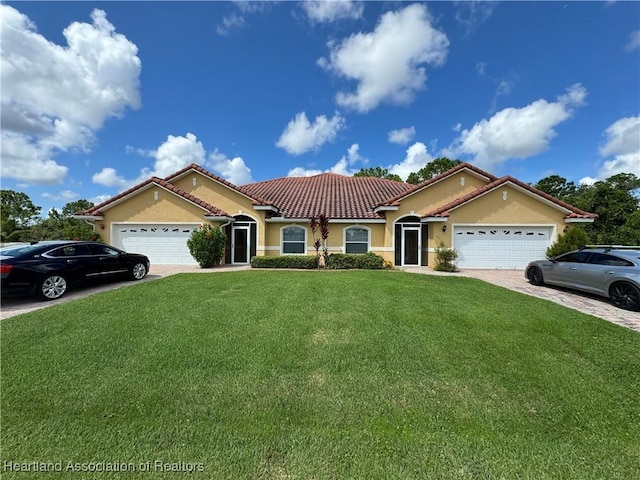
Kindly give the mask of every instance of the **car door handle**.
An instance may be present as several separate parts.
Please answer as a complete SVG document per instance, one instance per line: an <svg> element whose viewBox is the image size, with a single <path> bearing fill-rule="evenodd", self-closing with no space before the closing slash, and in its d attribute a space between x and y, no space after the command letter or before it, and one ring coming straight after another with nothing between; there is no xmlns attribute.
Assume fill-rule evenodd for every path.
<svg viewBox="0 0 640 480"><path fill-rule="evenodd" d="M78 262L78 260L74 259L67 259L66 262L68 264L74 264Z"/></svg>
<svg viewBox="0 0 640 480"><path fill-rule="evenodd" d="M577 267L571 267L570 270L575 270L573 271L577 270Z"/></svg>
<svg viewBox="0 0 640 480"><path fill-rule="evenodd" d="M613 271L606 271L605 273L608 275L613 275L616 273Z"/></svg>

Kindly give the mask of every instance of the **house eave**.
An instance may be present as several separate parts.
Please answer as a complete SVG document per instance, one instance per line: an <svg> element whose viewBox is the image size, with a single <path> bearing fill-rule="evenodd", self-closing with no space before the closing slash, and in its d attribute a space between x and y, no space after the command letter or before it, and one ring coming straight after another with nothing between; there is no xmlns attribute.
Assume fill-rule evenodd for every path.
<svg viewBox="0 0 640 480"><path fill-rule="evenodd" d="M271 205L257 205L253 206L253 209L257 211L270 211L276 213L280 212L279 211L277 208Z"/></svg>
<svg viewBox="0 0 640 480"><path fill-rule="evenodd" d="M564 219L565 223L593 223L595 219L593 218L566 218Z"/></svg>
<svg viewBox="0 0 640 480"><path fill-rule="evenodd" d="M386 223L386 219L370 219L364 218L342 219L331 219L330 217L329 222L331 224L341 223L360 224L382 224ZM266 223L308 223L310 219L306 218L297 218L277 217L273 217L265 220Z"/></svg>
<svg viewBox="0 0 640 480"><path fill-rule="evenodd" d="M79 220L83 220L85 221L89 220L96 221L103 220L104 218L103 216L99 215L72 215L72 218Z"/></svg>
<svg viewBox="0 0 640 480"><path fill-rule="evenodd" d="M396 206L387 205L385 206L379 206L374 208L373 212L376 213L388 211L398 211L400 207Z"/></svg>

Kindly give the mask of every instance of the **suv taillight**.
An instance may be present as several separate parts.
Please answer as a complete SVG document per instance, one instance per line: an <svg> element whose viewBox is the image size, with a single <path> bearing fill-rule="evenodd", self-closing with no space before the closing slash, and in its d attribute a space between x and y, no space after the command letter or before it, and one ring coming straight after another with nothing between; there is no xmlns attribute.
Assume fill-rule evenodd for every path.
<svg viewBox="0 0 640 480"><path fill-rule="evenodd" d="M13 265L0 265L0 274L4 275L8 275L11 271L13 267Z"/></svg>

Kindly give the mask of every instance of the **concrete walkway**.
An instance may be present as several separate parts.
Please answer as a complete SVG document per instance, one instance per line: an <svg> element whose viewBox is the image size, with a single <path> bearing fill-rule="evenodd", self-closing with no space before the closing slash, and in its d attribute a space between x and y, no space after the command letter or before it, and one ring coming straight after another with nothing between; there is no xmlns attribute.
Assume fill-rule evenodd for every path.
<svg viewBox="0 0 640 480"><path fill-rule="evenodd" d="M558 287L546 286L536 286L529 283L524 276L524 272L520 270L467 270L454 273L437 272L428 267L401 268L407 272L420 274L439 275L452 275L463 276L478 279L499 286L522 293L551 301L587 314L595 316L636 331L640 332L640 312L634 312L621 309L610 304L608 299L601 297Z"/></svg>

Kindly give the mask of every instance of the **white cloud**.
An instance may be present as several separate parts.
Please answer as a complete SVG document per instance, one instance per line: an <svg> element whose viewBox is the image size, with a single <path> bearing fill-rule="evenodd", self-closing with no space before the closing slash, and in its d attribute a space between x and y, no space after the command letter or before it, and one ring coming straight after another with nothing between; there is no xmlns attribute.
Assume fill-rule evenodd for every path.
<svg viewBox="0 0 640 480"><path fill-rule="evenodd" d="M287 126L275 145L282 148L291 154L298 155L313 150L317 150L325 143L334 140L338 132L344 128L345 120L339 113L335 113L333 117L329 119L323 115L317 117L312 125L308 119L305 112L297 113L295 118L289 122Z"/></svg>
<svg viewBox="0 0 640 480"><path fill-rule="evenodd" d="M640 116L623 118L618 120L608 127L603 134L607 139L606 143L600 147L599 151L602 156L618 155L623 154L627 154L640 151Z"/></svg>
<svg viewBox="0 0 640 480"><path fill-rule="evenodd" d="M505 79L502 79L498 84L491 103L490 112L491 113L495 112L497 108L497 104L499 97L506 96L510 94L512 90L514 85L513 81Z"/></svg>
<svg viewBox="0 0 640 480"><path fill-rule="evenodd" d="M296 167L290 170L287 175L289 177L297 177L318 175L322 173L333 173L348 176L352 176L360 169L354 168L358 164L364 164L368 162L368 160L360 155L358 143L350 145L346 155L342 157L337 163L330 168L324 171L316 169L306 169L302 167Z"/></svg>
<svg viewBox="0 0 640 480"><path fill-rule="evenodd" d="M102 186L118 188L123 190L131 186L137 182L128 180L118 175L116 169L109 167L107 167L92 176L92 182Z"/></svg>
<svg viewBox="0 0 640 480"><path fill-rule="evenodd" d="M493 1L477 0L455 1L456 10L455 19L465 27L466 31L465 35L467 36L472 35L480 24L484 22L490 17L497 5L497 2Z"/></svg>
<svg viewBox="0 0 640 480"><path fill-rule="evenodd" d="M64 190L57 194L53 194L46 192L41 195L44 198L55 201L62 201L69 202L77 200L79 197L79 193L69 190Z"/></svg>
<svg viewBox="0 0 640 480"><path fill-rule="evenodd" d="M242 158L238 157L230 159L216 149L210 153L207 160L207 153L201 141L192 133L188 133L184 136L168 135L167 140L160 145L156 150L148 150L131 147L127 148L127 152L134 152L147 157L151 157L155 160L152 168L143 168L138 176L132 179L127 179L120 175L114 168L108 167L93 175L92 179L94 183L109 187L125 189L142 182L153 176L163 178L191 164L205 165L213 169L216 174L237 185L253 182L250 169L246 166Z"/></svg>
<svg viewBox="0 0 640 480"><path fill-rule="evenodd" d="M56 163L54 157L58 152L72 150L89 151L95 139L95 134L109 117L121 117L126 109L139 107L139 79L141 65L136 46L121 34L116 33L115 28L107 19L104 11L96 9L91 14L92 24L75 22L62 31L68 46L57 46L38 33L30 19L11 6L0 5L1 56L2 152L3 163L2 176L38 183L60 183L69 169Z"/></svg>
<svg viewBox="0 0 640 480"><path fill-rule="evenodd" d="M206 154L204 147L194 134L188 133L184 136L178 136L168 135L167 140L154 152L155 162L153 170L144 169L142 172L142 181L150 176L165 177L193 163L200 165L205 162Z"/></svg>
<svg viewBox="0 0 640 480"><path fill-rule="evenodd" d="M414 138L415 134L415 128L413 126L404 128L390 131L388 134L388 142L395 143L403 145L408 143Z"/></svg>
<svg viewBox="0 0 640 480"><path fill-rule="evenodd" d="M216 149L209 156L209 161L208 163L216 173L230 182L236 185L242 185L253 182L251 171L246 165L241 157L235 157L231 159Z"/></svg>
<svg viewBox="0 0 640 480"><path fill-rule="evenodd" d="M433 160L433 156L429 153L425 144L420 142L416 142L406 150L406 158L401 162L388 167L389 173L396 174L404 180L406 180L410 173L416 172L422 168L428 163Z"/></svg>
<svg viewBox="0 0 640 480"><path fill-rule="evenodd" d="M221 36L227 36L234 31L240 30L244 27L246 23L244 17L236 12L234 12L222 18L222 23L216 27L216 32Z"/></svg>
<svg viewBox="0 0 640 480"><path fill-rule="evenodd" d="M12 132L2 130L2 162L0 171L2 176L36 184L52 184L61 183L68 173L68 168L58 164L49 158L48 152L44 151L35 144L30 142L24 135Z"/></svg>
<svg viewBox="0 0 640 480"><path fill-rule="evenodd" d="M334 22L341 19L357 19L361 18L364 10L364 5L362 2L349 0L307 0L302 2L302 7L311 21L320 23L324 22L327 23Z"/></svg>
<svg viewBox="0 0 640 480"><path fill-rule="evenodd" d="M306 169L302 167L296 167L289 170L286 177L308 177L318 175L324 173L322 170Z"/></svg>
<svg viewBox="0 0 640 480"><path fill-rule="evenodd" d="M477 72L480 76L485 76L486 72L487 63L485 62L478 62L475 67L475 68Z"/></svg>
<svg viewBox="0 0 640 480"><path fill-rule="evenodd" d="M582 178L578 181L579 185L592 185L598 180L596 179L588 176Z"/></svg>
<svg viewBox="0 0 640 480"><path fill-rule="evenodd" d="M598 173L598 179L605 179L613 175L620 173L631 173L640 177L640 116L623 118L618 120L608 127L603 134L607 138L606 142L599 150L600 155L604 157L614 157L613 159L605 161Z"/></svg>
<svg viewBox="0 0 640 480"><path fill-rule="evenodd" d="M636 30L629 35L629 40L628 42L625 46L625 50L629 51L630 52L640 48L640 30Z"/></svg>
<svg viewBox="0 0 640 480"><path fill-rule="evenodd" d="M449 42L445 34L431 26L431 16L423 4L412 4L396 12L388 12L381 16L378 24L373 32L354 34L338 43L334 42L327 43L330 50L329 58L322 58L317 61L320 66L343 77L359 82L354 93L339 92L336 97L337 104L365 113L383 102L394 104L408 104L412 102L417 91L424 87L427 77L424 65L441 66L446 60Z"/></svg>
<svg viewBox="0 0 640 480"><path fill-rule="evenodd" d="M583 105L586 97L586 90L581 84L575 84L568 89L566 94L559 96L556 102L549 102L543 99L538 100L522 108L507 108L498 112L490 118L481 120L470 129L464 129L449 147L443 150L444 154L453 158L463 155L471 155L480 167L489 168L508 159L521 159L535 155L547 149L550 141L556 135L554 127L572 117L575 108Z"/></svg>

